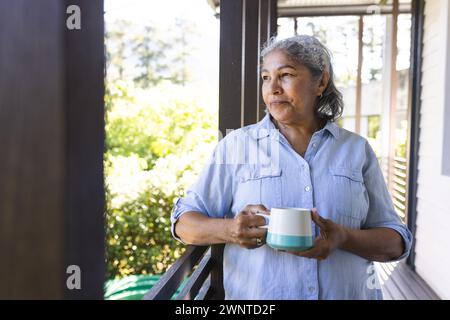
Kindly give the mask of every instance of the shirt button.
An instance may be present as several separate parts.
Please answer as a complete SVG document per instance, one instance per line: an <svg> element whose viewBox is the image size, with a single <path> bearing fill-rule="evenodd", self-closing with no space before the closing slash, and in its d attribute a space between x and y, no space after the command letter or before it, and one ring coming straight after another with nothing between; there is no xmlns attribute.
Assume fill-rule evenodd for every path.
<svg viewBox="0 0 450 320"><path fill-rule="evenodd" d="M315 291L315 287L309 287L308 289L310 293L313 293Z"/></svg>
<svg viewBox="0 0 450 320"><path fill-rule="evenodd" d="M310 191L310 187L308 186L306 186L305 189L306 192L309 192Z"/></svg>
<svg viewBox="0 0 450 320"><path fill-rule="evenodd" d="M314 149L317 145L316 143L313 143L312 147L313 146Z"/></svg>

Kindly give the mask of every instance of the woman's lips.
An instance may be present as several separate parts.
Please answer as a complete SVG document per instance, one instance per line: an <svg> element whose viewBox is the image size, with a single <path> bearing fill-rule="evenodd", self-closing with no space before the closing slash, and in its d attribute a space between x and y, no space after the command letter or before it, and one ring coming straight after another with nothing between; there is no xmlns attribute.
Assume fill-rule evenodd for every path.
<svg viewBox="0 0 450 320"><path fill-rule="evenodd" d="M288 101L278 100L276 101L274 101L270 102L270 105L279 105L286 104L290 103Z"/></svg>

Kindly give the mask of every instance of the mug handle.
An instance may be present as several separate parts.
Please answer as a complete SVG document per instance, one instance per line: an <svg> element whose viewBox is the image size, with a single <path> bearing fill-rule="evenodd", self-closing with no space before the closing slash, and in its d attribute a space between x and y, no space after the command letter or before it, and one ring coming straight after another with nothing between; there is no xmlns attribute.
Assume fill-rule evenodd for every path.
<svg viewBox="0 0 450 320"><path fill-rule="evenodd" d="M257 215L258 215L264 218L266 223L266 224L262 226L257 227L259 228L263 228L268 229L269 224L270 220L270 215L263 213L259 211L258 211L254 214Z"/></svg>

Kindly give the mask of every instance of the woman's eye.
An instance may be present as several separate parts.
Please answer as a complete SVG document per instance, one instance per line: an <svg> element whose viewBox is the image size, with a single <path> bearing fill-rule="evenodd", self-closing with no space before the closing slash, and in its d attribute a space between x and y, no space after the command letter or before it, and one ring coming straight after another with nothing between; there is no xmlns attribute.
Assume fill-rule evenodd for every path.
<svg viewBox="0 0 450 320"><path fill-rule="evenodd" d="M263 81L266 81L270 78L268 76L264 75L262 77Z"/></svg>
<svg viewBox="0 0 450 320"><path fill-rule="evenodd" d="M289 73L284 73L283 72L282 77L290 77L293 75Z"/></svg>

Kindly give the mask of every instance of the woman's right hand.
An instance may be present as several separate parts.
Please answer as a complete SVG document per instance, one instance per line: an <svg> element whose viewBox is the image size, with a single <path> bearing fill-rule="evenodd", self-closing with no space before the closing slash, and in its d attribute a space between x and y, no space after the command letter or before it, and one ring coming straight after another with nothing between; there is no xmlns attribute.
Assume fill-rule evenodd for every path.
<svg viewBox="0 0 450 320"><path fill-rule="evenodd" d="M257 248L265 244L267 229L263 228L258 228L265 225L265 219L255 213L262 212L260 213L270 214L270 212L264 205L258 204L260 205L247 205L230 223L228 231L232 243L238 244L243 247L249 249Z"/></svg>

